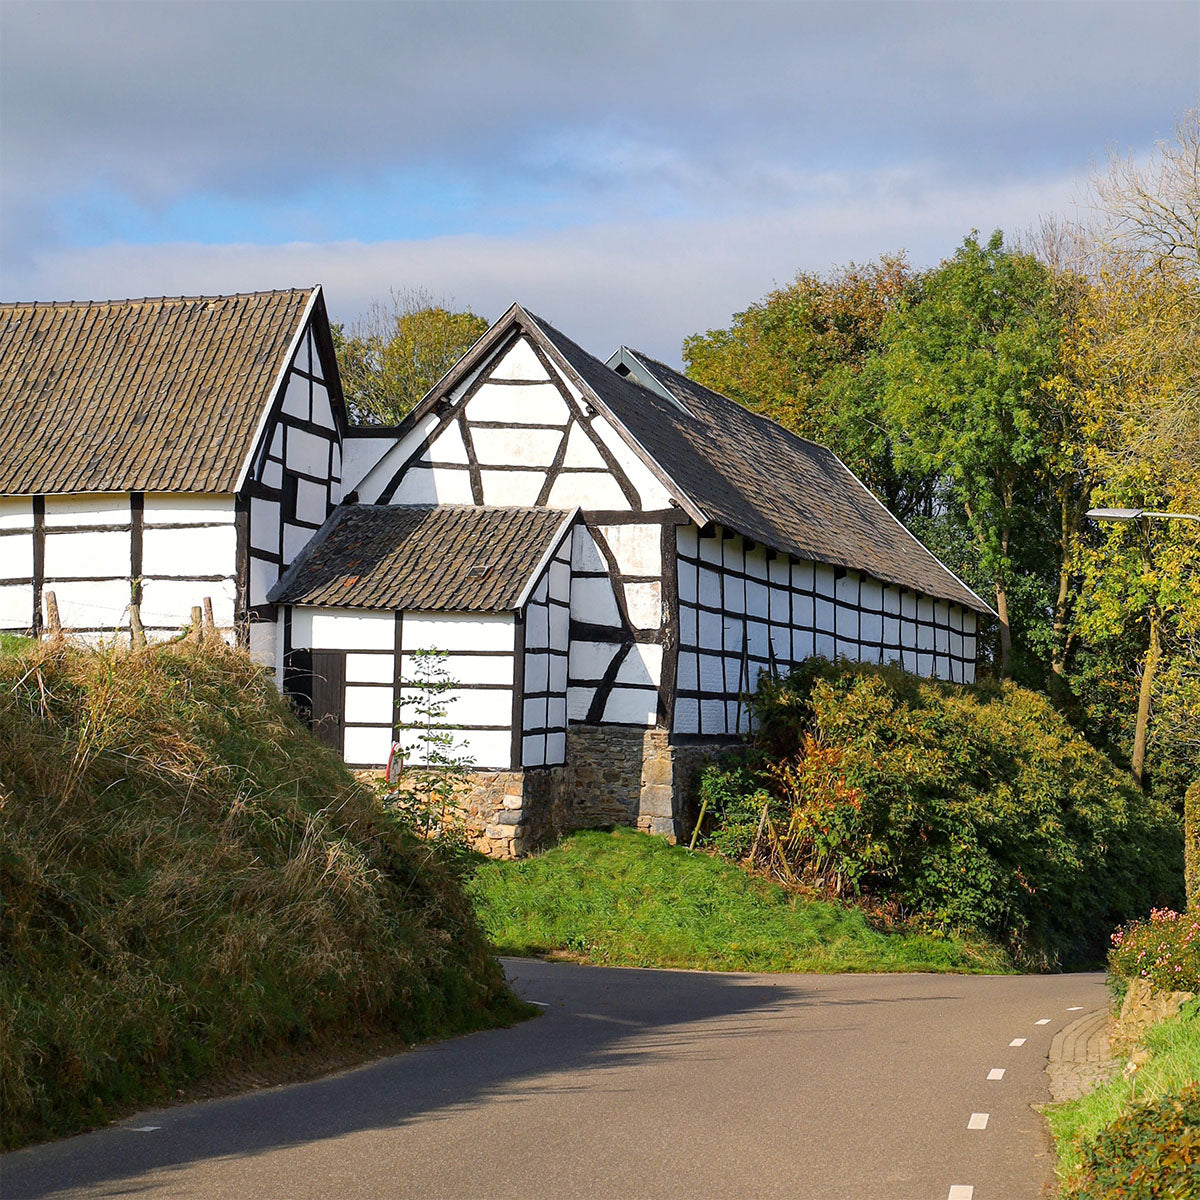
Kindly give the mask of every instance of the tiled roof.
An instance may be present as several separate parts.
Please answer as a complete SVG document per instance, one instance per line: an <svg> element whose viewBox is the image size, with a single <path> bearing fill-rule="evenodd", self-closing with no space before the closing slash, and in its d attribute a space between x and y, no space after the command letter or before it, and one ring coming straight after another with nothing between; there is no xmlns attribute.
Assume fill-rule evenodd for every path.
<svg viewBox="0 0 1200 1200"><path fill-rule="evenodd" d="M575 515L549 509L448 506L345 505L336 510L270 594L271 602L336 607L357 607L412 611L502 612L515 610L536 568L559 541Z"/></svg>
<svg viewBox="0 0 1200 1200"><path fill-rule="evenodd" d="M829 449L800 437L637 351L630 352L661 385L680 401L686 411L598 360L540 318L525 313L576 374L657 465L676 498L697 507L704 517L771 547L803 558L859 570L882 580L989 614L991 608L907 531Z"/></svg>
<svg viewBox="0 0 1200 1200"><path fill-rule="evenodd" d="M285 357L313 290L272 291L219 297L163 298L87 303L20 303L0 305L0 494L138 491L232 492Z"/></svg>

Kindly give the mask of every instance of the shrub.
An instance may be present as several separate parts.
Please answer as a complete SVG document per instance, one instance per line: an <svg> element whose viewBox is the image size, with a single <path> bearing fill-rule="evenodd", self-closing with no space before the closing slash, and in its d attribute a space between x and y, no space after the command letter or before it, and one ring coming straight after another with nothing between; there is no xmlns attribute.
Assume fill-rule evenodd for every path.
<svg viewBox="0 0 1200 1200"><path fill-rule="evenodd" d="M767 789L779 804L780 829L809 831L805 837L781 838L791 874L827 889L843 887L896 901L904 913L935 929L972 928L1003 941L1026 966L1102 960L1107 930L1154 905L1177 903L1181 893L1179 823L1064 722L1044 697L1011 684L967 687L925 681L895 669L813 662L783 681L765 681L754 701L757 738L740 776L706 780L708 789Z"/></svg>
<svg viewBox="0 0 1200 1200"><path fill-rule="evenodd" d="M1136 1105L1085 1144L1081 1166L1063 1189L1064 1200L1196 1200L1200 1195L1200 1085L1190 1085L1177 1095L1162 1097Z"/></svg>
<svg viewBox="0 0 1200 1200"><path fill-rule="evenodd" d="M333 753L303 730L265 672L240 653L220 648L167 647L135 653L35 646L24 653L0 656L0 869L0 1099L7 1145L95 1124L122 1106L172 1095L179 1084L241 1062L249 1054L357 1033L390 1033L411 1040L493 1022L515 1011L501 972L461 890L430 861L429 850L402 833Z"/></svg>
<svg viewBox="0 0 1200 1200"><path fill-rule="evenodd" d="M1111 973L1127 983L1137 978L1146 979L1155 990L1200 992L1200 913L1190 911L1182 914L1166 909L1153 910L1148 920L1132 922L1113 933L1109 962Z"/></svg>

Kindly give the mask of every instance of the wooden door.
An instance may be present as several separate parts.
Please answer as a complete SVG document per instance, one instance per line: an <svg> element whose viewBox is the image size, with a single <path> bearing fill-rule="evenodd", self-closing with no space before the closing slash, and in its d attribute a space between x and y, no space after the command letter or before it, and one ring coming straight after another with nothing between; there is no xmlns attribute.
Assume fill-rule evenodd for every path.
<svg viewBox="0 0 1200 1200"><path fill-rule="evenodd" d="M318 738L342 753L344 740L346 656L345 651L312 650L312 729Z"/></svg>

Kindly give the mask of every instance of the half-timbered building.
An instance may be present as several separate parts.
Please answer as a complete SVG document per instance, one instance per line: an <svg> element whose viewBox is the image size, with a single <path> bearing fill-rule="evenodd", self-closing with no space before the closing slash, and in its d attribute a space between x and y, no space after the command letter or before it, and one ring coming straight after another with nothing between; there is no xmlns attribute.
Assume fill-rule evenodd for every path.
<svg viewBox="0 0 1200 1200"><path fill-rule="evenodd" d="M96 640L129 631L131 602L137 605L148 637L175 635L205 597L210 599L216 626L268 663L277 659L275 611L267 592L341 500L342 447L347 425L322 293L320 288L214 297L164 298L108 302L0 305L0 629L41 632L46 620L44 593L53 591L65 632Z"/></svg>
<svg viewBox="0 0 1200 1200"><path fill-rule="evenodd" d="M129 600L139 600L148 630L176 631L201 593L215 598L223 627L276 669L278 681L350 766L380 770L396 752L416 754L404 713L420 687L420 652L441 650L453 681L443 725L475 768L462 802L482 850L515 855L572 827L620 822L671 835L680 832L698 764L749 730L745 700L764 672L786 672L813 655L881 663L952 681L972 682L984 602L914 538L828 449L804 440L640 352L623 347L604 362L515 304L395 428L356 428L347 423L320 289L243 296L85 305L0 305L0 628L40 629L43 591L53 586L67 627L91 636L126 628Z"/></svg>
<svg viewBox="0 0 1200 1200"><path fill-rule="evenodd" d="M697 763L750 728L745 699L764 671L785 672L812 655L895 664L924 675L965 682L974 680L979 618L991 610L898 522L833 454L627 347L602 363L546 322L515 304L395 430L372 434L373 448L346 477L347 503L361 509L363 526L397 539L395 550L359 553L336 525L318 591L308 582L308 551L272 594L284 612L288 677L304 678L313 653L337 655L331 676L352 672L353 643L339 644L331 619L379 562L406 562L417 578L428 580L429 554L441 561L446 583L389 593L387 609L405 609L396 628L437 629L448 650L469 649L478 657L457 659L463 689L496 688L503 696L491 707L467 693L454 725L491 773L470 807L489 847L508 853L545 837L545 830L619 819L664 833L677 832ZM488 571L505 562L492 522L523 528L547 511L575 514L558 556L559 637L549 693L542 670L509 671L508 658L532 625L510 591L505 610L471 622L469 648L445 625L470 594L463 571ZM346 722L339 741L348 762L376 764L387 742L384 699L377 700L369 742L357 731L349 699L360 685L347 676L343 691L316 705L314 719ZM444 521L464 536L429 550ZM382 522L387 509L403 510L409 534ZM532 549L511 581L513 590L538 582L526 574ZM403 649L396 648L396 689L405 686ZM315 606L329 605L317 648ZM459 523L465 512L477 513L476 537ZM565 721L545 715L546 704L565 709ZM555 737L530 758L552 724ZM498 718L511 697L511 726ZM504 657L503 678L487 655ZM393 713L392 741L403 732Z"/></svg>

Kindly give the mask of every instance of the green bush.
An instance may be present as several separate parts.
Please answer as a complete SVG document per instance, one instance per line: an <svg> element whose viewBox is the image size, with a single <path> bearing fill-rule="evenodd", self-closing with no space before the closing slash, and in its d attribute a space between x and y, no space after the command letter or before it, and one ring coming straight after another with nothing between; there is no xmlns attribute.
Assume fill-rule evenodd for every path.
<svg viewBox="0 0 1200 1200"><path fill-rule="evenodd" d="M1152 911L1149 920L1133 922L1113 933L1109 962L1111 972L1126 984L1136 978L1146 979L1155 990L1200 992L1200 913L1193 911L1182 913L1161 909Z"/></svg>
<svg viewBox="0 0 1200 1200"><path fill-rule="evenodd" d="M1085 1144L1080 1168L1067 1182L1063 1190L1064 1200L1197 1200L1200 1196L1200 1085L1191 1085L1179 1093L1137 1104Z"/></svg>
<svg viewBox="0 0 1200 1200"><path fill-rule="evenodd" d="M761 787L749 770L731 759L722 769L708 769L701 775L700 798L712 823L712 831L707 841L719 852L732 860L739 860L749 855L758 835L764 804L778 817L781 804L765 787Z"/></svg>
<svg viewBox="0 0 1200 1200"><path fill-rule="evenodd" d="M430 850L399 830L332 752L301 727L265 672L242 654L220 648L167 647L136 653L33 646L23 653L0 656L0 968L0 1097L5 1145L85 1128L125 1106L173 1097L179 1084L243 1063L247 1056L360 1034L386 1034L412 1040L506 1020L517 1006L461 889L431 862Z"/></svg>
<svg viewBox="0 0 1200 1200"><path fill-rule="evenodd" d="M1137 790L1123 773L1068 726L1043 696L1014 685L965 687L920 680L899 670L813 662L786 679L765 682L754 701L756 744L739 774L711 767L705 787L750 795L765 787L779 802L780 842L797 877L825 888L847 887L898 903L902 911L932 929L973 929L1002 940L1020 963L1039 966L1102 961L1109 929L1154 906L1178 904L1182 891L1180 827L1169 811ZM712 835L715 845L725 836L719 821ZM725 811L742 811L729 799Z"/></svg>

